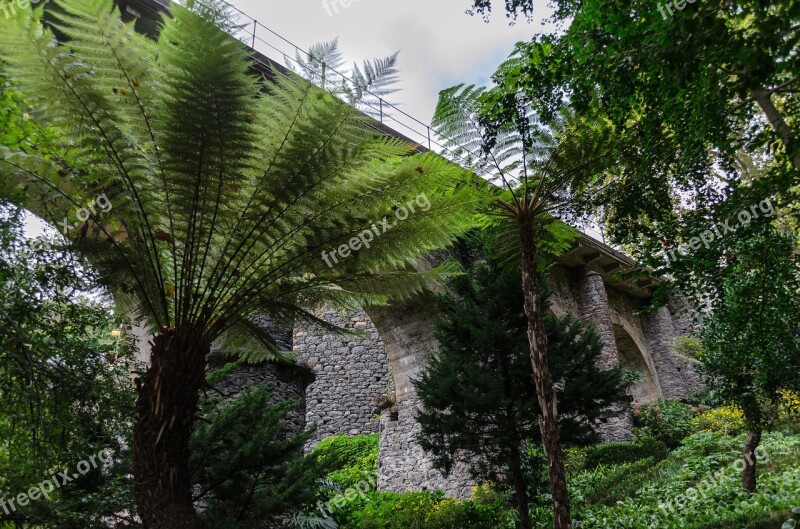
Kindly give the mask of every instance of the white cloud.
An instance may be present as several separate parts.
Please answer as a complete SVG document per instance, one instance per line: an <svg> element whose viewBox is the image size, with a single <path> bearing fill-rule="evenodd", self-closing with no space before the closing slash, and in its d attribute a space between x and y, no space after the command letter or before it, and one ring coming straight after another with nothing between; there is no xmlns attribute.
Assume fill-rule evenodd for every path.
<svg viewBox="0 0 800 529"><path fill-rule="evenodd" d="M338 4L338 13L330 6L331 17L323 6L323 0L285 0L281 1L233 0L234 5L263 24L304 49L314 43L331 40L338 36L341 50L350 63L385 56L399 50L400 92L391 97L402 109L427 124L432 116L440 90L461 83L486 84L498 65L510 54L516 42L529 40L535 33L552 29L537 22L527 23L521 18L513 27L508 25L502 1L496 2L491 22L486 24L480 16L471 17L465 13L472 0L410 0L400 1L372 0L350 0L349 7L342 7L343 0L328 0ZM259 35L283 50L290 49L288 45L260 31ZM535 20L544 20L550 13L544 2L536 2L541 7Z"/></svg>

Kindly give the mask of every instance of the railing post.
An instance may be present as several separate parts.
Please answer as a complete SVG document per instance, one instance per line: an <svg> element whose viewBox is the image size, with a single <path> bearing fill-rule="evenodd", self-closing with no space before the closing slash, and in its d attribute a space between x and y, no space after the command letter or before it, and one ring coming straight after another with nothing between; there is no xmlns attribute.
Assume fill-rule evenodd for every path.
<svg viewBox="0 0 800 529"><path fill-rule="evenodd" d="M256 33L257 27L257 20L253 18L253 24L252 43L251 48L255 50Z"/></svg>
<svg viewBox="0 0 800 529"><path fill-rule="evenodd" d="M381 98L379 98L380 114L380 122L383 123L383 99Z"/></svg>
<svg viewBox="0 0 800 529"><path fill-rule="evenodd" d="M428 149L431 150L431 128L428 126L426 126L428 143Z"/></svg>

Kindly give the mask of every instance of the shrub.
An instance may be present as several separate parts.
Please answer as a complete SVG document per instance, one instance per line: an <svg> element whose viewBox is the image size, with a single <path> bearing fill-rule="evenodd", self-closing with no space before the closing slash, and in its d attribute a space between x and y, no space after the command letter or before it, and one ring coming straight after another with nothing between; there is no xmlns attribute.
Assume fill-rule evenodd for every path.
<svg viewBox="0 0 800 529"><path fill-rule="evenodd" d="M782 390L778 392L780 397L779 410L780 421L800 420L800 392L787 390Z"/></svg>
<svg viewBox="0 0 800 529"><path fill-rule="evenodd" d="M356 467L364 464L372 458L377 462L378 445L379 441L378 434L351 436L341 434L323 439L311 452L310 456L315 458L322 471L328 473L344 469L348 467Z"/></svg>
<svg viewBox="0 0 800 529"><path fill-rule="evenodd" d="M344 516L342 511L335 512L334 517L340 522L341 529L514 529L516 521L515 512L507 508L504 500L497 498L487 503L472 501L461 501L443 497L441 493L425 491L399 494L385 492L368 495L368 502Z"/></svg>
<svg viewBox="0 0 800 529"><path fill-rule="evenodd" d="M637 405L634 410L635 435L639 438L652 437L661 441L671 448L677 447L683 439L693 432L691 423L694 413L691 406L672 399L662 399L646 405Z"/></svg>
<svg viewBox="0 0 800 529"><path fill-rule="evenodd" d="M718 433L724 435L736 435L742 431L745 426L743 412L739 409L732 406L723 406L699 413L692 420L692 427L698 431L708 431Z"/></svg>
<svg viewBox="0 0 800 529"><path fill-rule="evenodd" d="M668 454L669 450L664 442L652 437L646 437L634 442L611 442L590 446L583 449L584 455L582 469L591 470L600 465L614 465L633 462L651 457L655 461L663 460Z"/></svg>

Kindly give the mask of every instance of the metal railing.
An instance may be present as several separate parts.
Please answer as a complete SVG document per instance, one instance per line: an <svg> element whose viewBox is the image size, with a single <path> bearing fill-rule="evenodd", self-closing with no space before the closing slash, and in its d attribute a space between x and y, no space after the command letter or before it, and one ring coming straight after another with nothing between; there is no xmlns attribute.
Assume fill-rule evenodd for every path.
<svg viewBox="0 0 800 529"><path fill-rule="evenodd" d="M274 30L263 24L226 0L221 0L222 4L226 5L233 14L233 18L228 18L227 30L233 36L281 68L288 62L299 65L295 57L298 53L304 60L315 60L308 52ZM389 128L389 132L396 132L422 147L435 151L454 162L473 168L473 164L467 161L466 157L445 146L435 129L387 101L382 97L364 89L364 93L371 95L377 103L361 102L371 112L367 112L383 125ZM594 223L589 227L577 225L577 229L590 238L607 245L602 227ZM325 70L345 81L355 83L351 77L326 65ZM272 64L264 63L260 57L254 55L253 60L259 63L266 68L272 68ZM463 152L470 153L465 147L456 144ZM170 0L162 0L168 4Z"/></svg>
<svg viewBox="0 0 800 529"><path fill-rule="evenodd" d="M222 1L235 15L235 20L229 20L229 32L252 49L280 65L287 63L299 65L295 58L298 54L305 60L314 60L307 51L227 1ZM391 103L384 98L365 89L364 93L370 96L373 102L361 101L359 107L382 124L393 129L418 145L448 156L451 160L465 162L465 158L447 147L432 127ZM342 80L351 83L356 83L349 75L325 65L326 73L333 77L333 81Z"/></svg>

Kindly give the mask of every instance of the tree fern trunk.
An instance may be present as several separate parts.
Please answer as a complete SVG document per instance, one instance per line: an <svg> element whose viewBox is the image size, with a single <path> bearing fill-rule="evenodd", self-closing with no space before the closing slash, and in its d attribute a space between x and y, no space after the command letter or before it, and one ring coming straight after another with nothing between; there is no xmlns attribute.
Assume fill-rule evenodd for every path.
<svg viewBox="0 0 800 529"><path fill-rule="evenodd" d="M192 504L191 487L188 465L189 457L189 440L193 429L199 396L205 373L205 360L210 346L181 335L173 329L165 329L154 338L149 368L141 379L137 380L137 420L134 430L133 464L137 507L145 529L207 529L206 524L199 518Z"/></svg>
<svg viewBox="0 0 800 529"><path fill-rule="evenodd" d="M569 500L560 438L555 391L547 360L547 340L541 306L541 292L536 266L536 251L533 236L533 226L532 219L524 217L519 220L522 280L526 314L528 319L528 334L533 375L540 411L539 423L543 447L547 459L549 481L551 486L554 516L554 529L569 529L571 525Z"/></svg>

